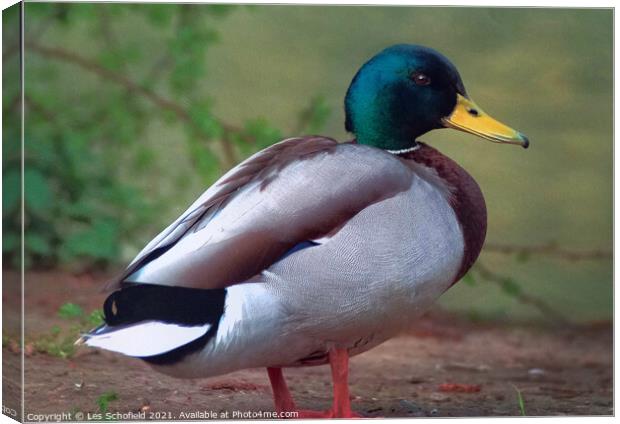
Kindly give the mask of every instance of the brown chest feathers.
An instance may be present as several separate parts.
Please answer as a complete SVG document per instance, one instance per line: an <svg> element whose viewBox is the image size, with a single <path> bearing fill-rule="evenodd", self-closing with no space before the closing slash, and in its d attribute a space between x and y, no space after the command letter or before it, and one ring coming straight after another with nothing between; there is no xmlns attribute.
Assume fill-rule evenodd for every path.
<svg viewBox="0 0 620 424"><path fill-rule="evenodd" d="M477 183L466 171L455 162L432 147L420 142L419 148L398 155L404 159L411 160L435 170L437 174L451 189L452 194L450 203L456 215L462 230L464 239L464 254L460 269L453 284L464 276L477 259L484 243L487 225L487 216L485 200Z"/></svg>

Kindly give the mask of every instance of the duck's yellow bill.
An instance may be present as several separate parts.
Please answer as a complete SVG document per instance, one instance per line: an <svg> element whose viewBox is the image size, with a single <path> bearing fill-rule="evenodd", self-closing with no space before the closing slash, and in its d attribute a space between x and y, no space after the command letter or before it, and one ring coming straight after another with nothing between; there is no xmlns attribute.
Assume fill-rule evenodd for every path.
<svg viewBox="0 0 620 424"><path fill-rule="evenodd" d="M472 101L457 93L457 103L452 113L447 117L442 119L444 126L452 128L473 134L494 142L520 145L526 149L529 145L529 140L525 135L492 118L481 109Z"/></svg>

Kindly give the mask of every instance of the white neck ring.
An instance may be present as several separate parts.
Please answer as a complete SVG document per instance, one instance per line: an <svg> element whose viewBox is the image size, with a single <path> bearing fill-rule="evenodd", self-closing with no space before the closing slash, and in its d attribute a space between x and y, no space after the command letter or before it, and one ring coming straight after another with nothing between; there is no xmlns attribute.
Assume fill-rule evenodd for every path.
<svg viewBox="0 0 620 424"><path fill-rule="evenodd" d="M404 149L396 150L386 150L390 153L398 155L399 154L407 153L415 151L419 149L421 145L416 143L413 147Z"/></svg>

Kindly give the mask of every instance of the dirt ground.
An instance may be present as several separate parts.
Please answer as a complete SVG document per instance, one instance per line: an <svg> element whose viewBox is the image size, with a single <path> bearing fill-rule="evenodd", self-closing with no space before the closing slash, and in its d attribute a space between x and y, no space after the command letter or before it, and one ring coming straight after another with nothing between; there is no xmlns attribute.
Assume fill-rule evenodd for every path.
<svg viewBox="0 0 620 424"><path fill-rule="evenodd" d="M352 403L354 410L366 417L473 416L517 416L522 414L519 399L520 392L524 413L529 416L572 415L613 415L612 344L612 326L608 321L560 328L537 325L498 323L478 323L435 309L417 322L409 332L353 359L350 372ZM204 419L206 413L229 413L229 417L244 418L236 414L252 411L272 412L273 408L268 380L264 369L246 370L215 378L198 380L179 380L154 372L142 361L82 347L71 359L64 359L26 349L25 362L25 414L72 413L71 418L95 418L100 407L96 401L105 393L115 393L107 408L111 412L145 412L147 418L173 419L199 417ZM57 315L58 308L67 301L78 304L88 311L100 305L105 295L97 292L102 276L37 273L26 277L26 342L34 340L55 324L66 325ZM327 409L332 398L328 366L284 370L297 404L304 409ZM3 348L3 405L19 405L20 353L8 342ZM4 335L11 337L11 329L18 328L17 314L19 302L18 275L5 272L3 295Z"/></svg>

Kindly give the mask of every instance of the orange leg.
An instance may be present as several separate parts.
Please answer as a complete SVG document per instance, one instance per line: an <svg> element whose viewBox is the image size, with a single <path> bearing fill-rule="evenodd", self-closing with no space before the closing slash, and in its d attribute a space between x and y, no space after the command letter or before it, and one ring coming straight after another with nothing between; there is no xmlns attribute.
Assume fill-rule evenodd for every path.
<svg viewBox="0 0 620 424"><path fill-rule="evenodd" d="M334 418L360 418L361 416L353 412L351 408L348 384L348 367L349 357L347 349L331 349L329 353L330 364L332 375L334 394L333 404L331 410Z"/></svg>
<svg viewBox="0 0 620 424"><path fill-rule="evenodd" d="M286 383L281 368L274 368L268 367L267 370L273 393L276 412L280 413L285 412L292 412L294 411L298 413L296 418L327 418L331 416L328 411L318 411L298 410Z"/></svg>
<svg viewBox="0 0 620 424"><path fill-rule="evenodd" d="M324 411L314 411L298 410L287 386L283 376L281 368L267 368L268 375L271 383L274 398L275 408L278 413L285 411L298 411L298 418L357 418L362 417L351 410L348 386L348 353L346 349L331 349L329 353L329 357L333 383L334 393L333 403L331 409Z"/></svg>
<svg viewBox="0 0 620 424"><path fill-rule="evenodd" d="M285 411L292 411L296 410L296 407L283 376L281 368L267 368L268 374L272 388L276 412L281 413Z"/></svg>

